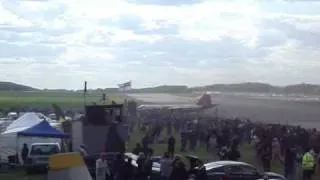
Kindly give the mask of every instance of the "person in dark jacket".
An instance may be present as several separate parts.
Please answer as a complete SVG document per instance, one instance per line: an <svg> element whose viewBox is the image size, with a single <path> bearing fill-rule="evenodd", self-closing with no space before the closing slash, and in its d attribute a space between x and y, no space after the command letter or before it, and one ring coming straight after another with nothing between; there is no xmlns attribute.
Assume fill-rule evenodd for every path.
<svg viewBox="0 0 320 180"><path fill-rule="evenodd" d="M239 150L238 151L237 146L232 146L230 150L227 154L228 154L227 157L228 155L228 160L234 161L238 161L241 156Z"/></svg>
<svg viewBox="0 0 320 180"><path fill-rule="evenodd" d="M124 167L126 162L125 162L123 154L118 154L116 157L115 162L114 160L113 171L114 179L117 180L124 180L124 175L123 177L124 173L123 174Z"/></svg>
<svg viewBox="0 0 320 180"><path fill-rule="evenodd" d="M128 158L127 162L125 163L123 172L124 174L123 176L124 180L130 180L134 179L133 176L134 176L133 171L134 173L134 168L132 164L132 158Z"/></svg>
<svg viewBox="0 0 320 180"><path fill-rule="evenodd" d="M133 154L137 155L141 152L143 152L143 150L140 144L141 143L137 143L135 148L134 148L132 152Z"/></svg>
<svg viewBox="0 0 320 180"><path fill-rule="evenodd" d="M23 164L25 164L26 163L29 151L27 144L25 144L27 143L23 144L23 148L21 153L22 161L23 159Z"/></svg>
<svg viewBox="0 0 320 180"><path fill-rule="evenodd" d="M135 179L138 180L146 180L147 178L145 167L145 164L146 158L144 154L145 153L140 152L137 160L137 166L138 164L137 170L135 175Z"/></svg>
<svg viewBox="0 0 320 180"><path fill-rule="evenodd" d="M151 158L153 154L153 152L150 152L146 157L144 168L145 168L145 173L147 177L150 177L147 179L150 179L152 175L152 165L153 163Z"/></svg>
<svg viewBox="0 0 320 180"><path fill-rule="evenodd" d="M208 179L206 169L202 161L200 160L198 160L196 164L197 166L197 171L195 180L206 180Z"/></svg>
<svg viewBox="0 0 320 180"><path fill-rule="evenodd" d="M175 139L173 135L172 134L168 140L168 152L173 158L175 151Z"/></svg>
<svg viewBox="0 0 320 180"><path fill-rule="evenodd" d="M188 178L188 174L184 163L181 161L180 157L176 157L174 161L173 162L173 167L172 172L170 178L170 180L186 180Z"/></svg>
<svg viewBox="0 0 320 180"><path fill-rule="evenodd" d="M286 180L290 180L294 179L295 173L295 168L297 156L293 148L286 148L285 152L284 163L283 161L284 165L284 176L288 179Z"/></svg>
<svg viewBox="0 0 320 180"><path fill-rule="evenodd" d="M264 146L263 144L263 148L261 154L261 160L263 165L264 171L265 172L269 172L271 168L272 151L271 146L269 144L265 144Z"/></svg>
<svg viewBox="0 0 320 180"><path fill-rule="evenodd" d="M180 152L185 152L187 144L187 133L185 132L181 132L180 135L180 144L181 142Z"/></svg>

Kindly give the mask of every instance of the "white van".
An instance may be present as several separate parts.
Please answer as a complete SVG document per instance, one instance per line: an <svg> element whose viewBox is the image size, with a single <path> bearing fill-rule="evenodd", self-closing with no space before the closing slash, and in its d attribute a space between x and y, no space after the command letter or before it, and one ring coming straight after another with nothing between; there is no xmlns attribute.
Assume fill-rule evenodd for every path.
<svg viewBox="0 0 320 180"><path fill-rule="evenodd" d="M19 117L17 112L9 112L7 116L9 119L14 120L15 120Z"/></svg>
<svg viewBox="0 0 320 180"><path fill-rule="evenodd" d="M54 154L60 153L61 151L61 147L59 143L32 143L31 146L27 159L25 166L27 173L30 174L36 171L40 171L39 170L43 171L47 170L49 162L49 157Z"/></svg>

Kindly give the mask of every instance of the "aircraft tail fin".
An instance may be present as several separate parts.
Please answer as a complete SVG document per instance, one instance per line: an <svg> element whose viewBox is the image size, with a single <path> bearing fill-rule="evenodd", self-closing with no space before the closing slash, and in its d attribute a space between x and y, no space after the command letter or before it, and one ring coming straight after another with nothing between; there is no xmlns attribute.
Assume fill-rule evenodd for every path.
<svg viewBox="0 0 320 180"><path fill-rule="evenodd" d="M212 102L211 97L209 94L204 94L199 100L197 103L197 105L203 106L204 107L208 107L212 106Z"/></svg>
<svg viewBox="0 0 320 180"><path fill-rule="evenodd" d="M57 120L61 122L65 121L65 116L63 112L59 106L55 104L52 104L53 110L54 108L54 113L56 114L57 118Z"/></svg>

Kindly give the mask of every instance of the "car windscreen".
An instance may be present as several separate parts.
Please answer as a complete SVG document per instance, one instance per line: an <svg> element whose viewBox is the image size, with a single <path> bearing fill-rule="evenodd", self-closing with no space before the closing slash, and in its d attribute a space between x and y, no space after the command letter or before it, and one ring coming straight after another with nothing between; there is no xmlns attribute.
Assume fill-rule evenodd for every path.
<svg viewBox="0 0 320 180"><path fill-rule="evenodd" d="M59 153L59 149L57 145L35 145L31 147L30 155L49 155Z"/></svg>

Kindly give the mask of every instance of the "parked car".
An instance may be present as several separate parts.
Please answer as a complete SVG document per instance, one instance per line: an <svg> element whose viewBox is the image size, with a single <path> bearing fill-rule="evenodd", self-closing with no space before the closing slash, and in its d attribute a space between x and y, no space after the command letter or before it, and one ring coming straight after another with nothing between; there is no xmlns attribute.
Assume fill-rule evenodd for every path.
<svg viewBox="0 0 320 180"><path fill-rule="evenodd" d="M88 170L92 177L95 177L96 165L96 161L100 156L100 154L93 154L95 155L91 155L84 157L84 160L87 166ZM114 153L110 152L111 153L106 153L106 156L109 167L112 168L114 161L119 153L115 152ZM124 156L126 162L129 157L132 159L132 164L134 168L136 168L138 167L137 162L138 156L132 153L125 153ZM156 162L153 162L153 168L152 166L153 176L156 177L160 176L160 164Z"/></svg>
<svg viewBox="0 0 320 180"><path fill-rule="evenodd" d="M32 143L31 146L27 159L26 163L24 165L28 174L31 174L38 171L46 171L48 167L49 161L49 157L54 154L60 153L61 151L61 147L59 143Z"/></svg>
<svg viewBox="0 0 320 180"><path fill-rule="evenodd" d="M220 180L223 178L229 180L260 180L258 179L265 180L285 180L287 179L283 176L279 174L273 172L269 172L261 173L253 166L247 163L242 162L230 161L215 161L217 162L213 162L205 164L206 169L208 177L208 180Z"/></svg>
<svg viewBox="0 0 320 180"><path fill-rule="evenodd" d="M155 157L151 157L152 163L153 161L152 166L152 171L155 173L160 173L160 163L158 162L159 160L158 156L153 156ZM137 168L138 167L137 162L138 156L132 153L125 153L125 157L128 158L129 156L132 160L132 165Z"/></svg>
<svg viewBox="0 0 320 180"><path fill-rule="evenodd" d="M92 177L95 177L96 167L96 160L99 159L100 155L101 154L95 154L91 155L84 157L84 160L89 172ZM110 152L112 153L106 153L106 157L109 167L112 167L114 161L119 153L115 152Z"/></svg>

